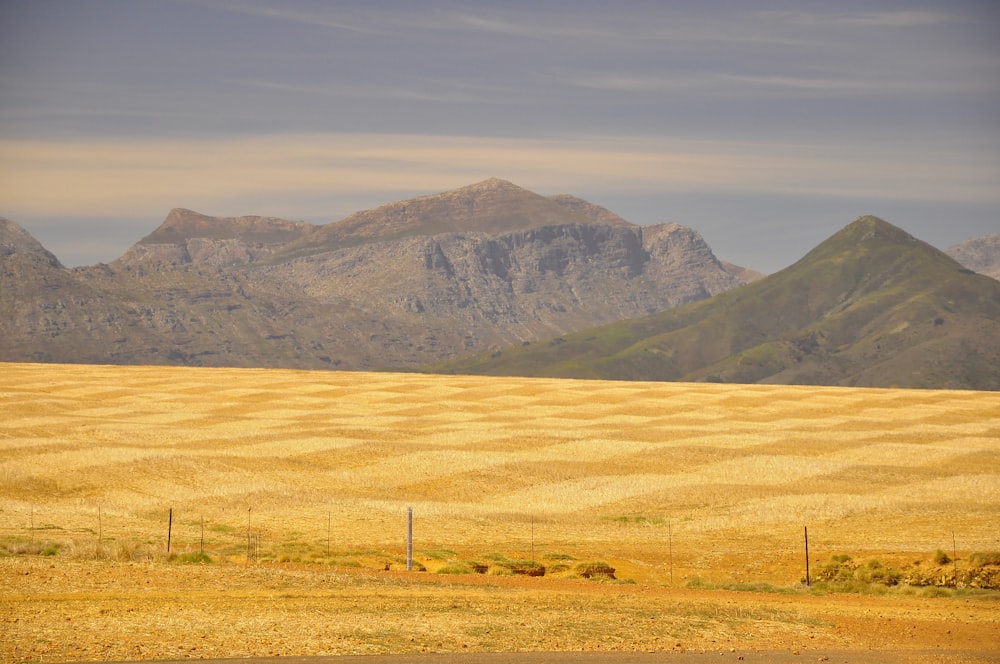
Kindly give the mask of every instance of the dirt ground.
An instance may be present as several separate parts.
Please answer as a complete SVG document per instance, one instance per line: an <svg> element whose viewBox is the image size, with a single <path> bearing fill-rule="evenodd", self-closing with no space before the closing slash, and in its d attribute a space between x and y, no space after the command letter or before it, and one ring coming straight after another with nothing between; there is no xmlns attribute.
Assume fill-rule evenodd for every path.
<svg viewBox="0 0 1000 664"><path fill-rule="evenodd" d="M297 657L333 655L408 655L395 663L550 661L630 662L663 661L1000 662L1000 608L995 594L967 598L845 594L765 593L680 589L647 584L613 584L579 580L478 575L448 575L285 564L197 564L78 561L31 556L0 558L0 662L179 660L198 658ZM624 653L617 659L597 659L600 653Z"/></svg>

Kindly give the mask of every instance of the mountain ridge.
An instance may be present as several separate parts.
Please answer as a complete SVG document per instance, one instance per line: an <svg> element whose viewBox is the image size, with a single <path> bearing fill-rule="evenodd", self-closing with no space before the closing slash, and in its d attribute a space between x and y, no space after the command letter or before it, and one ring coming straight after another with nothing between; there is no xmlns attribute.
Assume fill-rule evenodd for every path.
<svg viewBox="0 0 1000 664"><path fill-rule="evenodd" d="M728 382L769 382L918 387L957 387L1000 390L1000 363L1000 283L972 272L938 250L879 218L866 215L850 223L783 271L718 296L642 318L622 321L522 348L510 348L488 357L480 356L433 367L447 372L645 380L710 380Z"/></svg>
<svg viewBox="0 0 1000 664"><path fill-rule="evenodd" d="M406 369L476 351L543 338L708 297L743 283L723 266L697 232L677 225L636 226L603 208L566 194L549 199L496 178L455 190L391 204L348 216L349 234L342 221L322 226L267 217L214 217L176 207L158 227L109 264L69 270L52 264L47 271L10 270L6 279L20 283L18 315L0 322L0 359L111 363L359 369ZM58 291L87 293L73 298L88 306L54 307L43 284L59 282ZM326 229L340 230L335 243L315 242L316 236ZM400 217L407 232L398 234Z"/></svg>

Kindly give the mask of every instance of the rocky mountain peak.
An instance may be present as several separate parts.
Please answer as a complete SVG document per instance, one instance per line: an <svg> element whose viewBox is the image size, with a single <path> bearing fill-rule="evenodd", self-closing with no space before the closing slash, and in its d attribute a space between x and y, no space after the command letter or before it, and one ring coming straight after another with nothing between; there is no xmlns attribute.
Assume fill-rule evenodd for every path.
<svg viewBox="0 0 1000 664"><path fill-rule="evenodd" d="M507 192L519 192L528 191L509 181L495 177L491 177L483 181L462 187L451 192L457 194L466 193Z"/></svg>
<svg viewBox="0 0 1000 664"><path fill-rule="evenodd" d="M440 193L399 201L355 213L340 221L322 227L313 235L295 243L282 253L285 258L315 254L350 246L416 236L431 236L443 233L469 233L478 232L496 234L554 225L594 222L594 215L547 198L500 178L491 178L478 183Z"/></svg>
<svg viewBox="0 0 1000 664"><path fill-rule="evenodd" d="M57 268L63 267L56 257L47 250L25 229L16 223L8 219L0 217L0 257L15 255L30 257Z"/></svg>
<svg viewBox="0 0 1000 664"><path fill-rule="evenodd" d="M167 216L164 222L152 233L141 240L140 244L176 244L195 238L202 238L215 240L232 239L269 244L288 242L306 234L315 227L305 222L262 216L214 217L183 208L174 208Z"/></svg>
<svg viewBox="0 0 1000 664"><path fill-rule="evenodd" d="M912 235L898 227L874 215L865 215L858 218L849 224L839 233L834 236L852 236L857 239L887 238L896 241L915 241Z"/></svg>

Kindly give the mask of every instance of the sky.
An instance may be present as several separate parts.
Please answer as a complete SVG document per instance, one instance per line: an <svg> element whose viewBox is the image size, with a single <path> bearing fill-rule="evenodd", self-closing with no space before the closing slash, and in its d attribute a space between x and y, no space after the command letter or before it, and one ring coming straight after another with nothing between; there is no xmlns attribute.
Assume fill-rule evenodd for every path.
<svg viewBox="0 0 1000 664"><path fill-rule="evenodd" d="M720 258L766 272L780 270L860 215L874 214L943 249L965 239L1000 232L1000 5L990 0L945 2L846 0L836 2L511 0L500 2L342 0L0 0L0 214L24 226L68 267L111 261L158 226L175 206L219 216L264 215L328 224L359 210L500 177L543 195L570 193L599 204L638 224L676 222L699 230Z"/></svg>

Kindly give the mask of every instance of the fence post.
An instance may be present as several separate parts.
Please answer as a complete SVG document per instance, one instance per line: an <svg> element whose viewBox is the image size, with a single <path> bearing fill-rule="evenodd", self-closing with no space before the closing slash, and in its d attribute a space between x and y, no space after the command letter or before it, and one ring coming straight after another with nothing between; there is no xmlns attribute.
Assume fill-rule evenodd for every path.
<svg viewBox="0 0 1000 664"><path fill-rule="evenodd" d="M412 507L407 507L407 550L406 567L407 571L412 571L412 556L413 534L412 526L413 520L413 512Z"/></svg>
<svg viewBox="0 0 1000 664"><path fill-rule="evenodd" d="M672 521L668 519L668 539L669 555L670 577L670 584L672 588L674 585L673 561L672 546Z"/></svg>
<svg viewBox="0 0 1000 664"><path fill-rule="evenodd" d="M955 580L954 585L957 589L959 585L958 569L957 558L957 542L954 530L953 532L953 555L954 577Z"/></svg>
<svg viewBox="0 0 1000 664"><path fill-rule="evenodd" d="M811 586L810 574L809 565L809 554L808 531L807 526L804 526L805 546L806 577L806 583L807 587Z"/></svg>
<svg viewBox="0 0 1000 664"><path fill-rule="evenodd" d="M169 555L171 548L172 526L172 506L168 513L168 532L167 545L166 550Z"/></svg>

